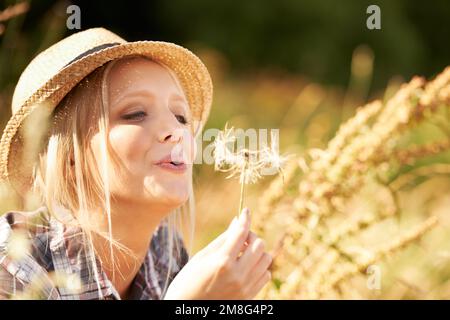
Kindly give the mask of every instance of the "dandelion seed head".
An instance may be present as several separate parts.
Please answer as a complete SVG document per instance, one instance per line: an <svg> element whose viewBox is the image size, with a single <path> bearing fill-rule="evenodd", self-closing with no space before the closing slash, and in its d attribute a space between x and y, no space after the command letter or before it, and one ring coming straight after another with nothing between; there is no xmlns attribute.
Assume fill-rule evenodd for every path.
<svg viewBox="0 0 450 320"><path fill-rule="evenodd" d="M240 182L246 184L252 183L256 183L261 177L258 168L254 167L250 167L243 170L240 176Z"/></svg>
<svg viewBox="0 0 450 320"><path fill-rule="evenodd" d="M255 183L262 177L262 169L273 168L278 172L281 172L281 168L286 160L286 157L279 155L275 137L272 134L272 138L270 147L265 147L260 150L252 150L243 148L234 152L227 147L232 143L234 144L237 139L234 135L234 127L228 129L226 125L224 130L220 131L214 143L214 149L215 171L230 172L226 179L239 176L240 183L246 184Z"/></svg>

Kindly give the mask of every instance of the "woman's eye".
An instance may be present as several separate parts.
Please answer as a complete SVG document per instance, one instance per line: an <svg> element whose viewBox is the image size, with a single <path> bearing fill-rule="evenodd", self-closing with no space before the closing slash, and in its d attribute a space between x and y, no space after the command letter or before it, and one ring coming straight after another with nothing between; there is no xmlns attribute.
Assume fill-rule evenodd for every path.
<svg viewBox="0 0 450 320"><path fill-rule="evenodd" d="M144 118L147 114L145 112L141 111L137 112L129 114L122 116L123 119L128 120L136 119L140 119Z"/></svg>
<svg viewBox="0 0 450 320"><path fill-rule="evenodd" d="M185 117L182 115L177 115L175 116L179 122L183 124L187 124L188 122L186 118L187 117Z"/></svg>

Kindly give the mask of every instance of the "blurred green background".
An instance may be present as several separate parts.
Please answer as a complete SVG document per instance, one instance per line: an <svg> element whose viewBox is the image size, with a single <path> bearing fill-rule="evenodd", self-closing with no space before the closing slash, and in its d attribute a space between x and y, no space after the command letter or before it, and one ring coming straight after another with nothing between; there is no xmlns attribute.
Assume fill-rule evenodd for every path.
<svg viewBox="0 0 450 320"><path fill-rule="evenodd" d="M420 1L372 1L350 0L343 2L325 0L235 1L180 0L164 1L72 1L36 0L30 2L30 9L27 14L8 22L8 27L1 39L3 48L7 47L8 51L2 58L2 85L11 78L17 76L34 53L59 38L73 32L65 28L66 7L74 3L81 8L81 29L97 26L104 26L130 40L163 40L179 43L192 48L203 46L217 50L223 54L234 74L263 69L273 69L301 73L320 83L346 85L348 81L352 52L359 44L367 44L373 51L376 58L376 67L373 77L374 88L384 87L387 80L394 74L400 74L408 78L416 73L430 75L439 71L445 66L450 53L450 29L446 24L450 11L450 6L447 0L434 0L426 4ZM366 26L366 7L376 3L381 9L382 30L368 30ZM1 1L0 10L19 1ZM6 69L3 64L7 58L12 59L11 69Z"/></svg>

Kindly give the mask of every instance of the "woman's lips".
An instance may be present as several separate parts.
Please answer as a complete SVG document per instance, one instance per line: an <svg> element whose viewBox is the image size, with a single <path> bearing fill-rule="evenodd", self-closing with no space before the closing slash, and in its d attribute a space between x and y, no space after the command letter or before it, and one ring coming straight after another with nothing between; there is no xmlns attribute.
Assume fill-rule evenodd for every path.
<svg viewBox="0 0 450 320"><path fill-rule="evenodd" d="M185 163L181 163L177 164L170 162L163 162L156 164L158 166L169 171L176 173L183 173L186 171L187 167Z"/></svg>
<svg viewBox="0 0 450 320"><path fill-rule="evenodd" d="M175 155L173 158L172 154L168 154L155 163L158 166L171 172L176 173L183 173L187 170L187 166L185 162L181 160L183 158L177 158Z"/></svg>

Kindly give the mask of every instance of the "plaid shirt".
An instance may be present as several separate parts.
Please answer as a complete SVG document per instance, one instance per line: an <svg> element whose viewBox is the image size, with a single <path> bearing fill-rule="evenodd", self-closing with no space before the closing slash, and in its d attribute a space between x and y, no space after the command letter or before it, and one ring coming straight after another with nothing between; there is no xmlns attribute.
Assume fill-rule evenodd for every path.
<svg viewBox="0 0 450 320"><path fill-rule="evenodd" d="M47 208L44 206L32 212L8 212L0 217L0 299L24 297L28 299L67 299L74 300L106 299L113 300L120 299L119 294L100 266L96 272L92 272L92 250L87 250L83 243L83 232L78 228L64 224L49 215ZM135 300L145 300L162 299L162 292L168 271L169 251L167 247L167 223L165 219L158 227L152 238L147 255L131 285L129 298ZM175 269L171 270L169 279L170 283L176 275L187 262L189 257L181 237L177 233L177 241L181 250L177 252L175 245L172 254L176 262ZM18 258L14 253L14 245L9 245L12 241L16 230L24 230L30 245L30 250ZM34 292L32 296L28 295L24 296L24 292Z"/></svg>

